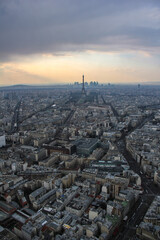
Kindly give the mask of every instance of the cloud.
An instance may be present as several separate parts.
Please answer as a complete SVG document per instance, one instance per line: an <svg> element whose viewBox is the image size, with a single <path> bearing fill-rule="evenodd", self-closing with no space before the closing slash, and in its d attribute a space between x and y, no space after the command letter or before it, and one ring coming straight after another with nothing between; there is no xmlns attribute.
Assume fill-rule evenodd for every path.
<svg viewBox="0 0 160 240"><path fill-rule="evenodd" d="M55 80L32 73L26 71L12 63L7 63L9 64L2 64L0 67L0 74L1 78L0 85L4 85L8 84L12 85L21 83L26 84L41 84L39 83L44 84L44 83L49 84L53 83L53 80L55 83Z"/></svg>
<svg viewBox="0 0 160 240"><path fill-rule="evenodd" d="M150 52L160 52L160 2L151 0L137 0L133 1L123 0L94 0L90 1L82 0L34 0L9 0L11 1L1 0L0 3L0 61L6 61L20 55L41 54L63 55L67 52L78 51L87 51L91 50L98 51L121 51L130 50Z"/></svg>

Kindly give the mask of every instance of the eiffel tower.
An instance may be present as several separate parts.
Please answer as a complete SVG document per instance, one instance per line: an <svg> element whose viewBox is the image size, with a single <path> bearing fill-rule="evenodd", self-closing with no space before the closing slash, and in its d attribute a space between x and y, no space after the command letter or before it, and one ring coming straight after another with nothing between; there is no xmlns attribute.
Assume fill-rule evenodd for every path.
<svg viewBox="0 0 160 240"><path fill-rule="evenodd" d="M86 92L84 84L84 74L82 77L82 95L86 95Z"/></svg>

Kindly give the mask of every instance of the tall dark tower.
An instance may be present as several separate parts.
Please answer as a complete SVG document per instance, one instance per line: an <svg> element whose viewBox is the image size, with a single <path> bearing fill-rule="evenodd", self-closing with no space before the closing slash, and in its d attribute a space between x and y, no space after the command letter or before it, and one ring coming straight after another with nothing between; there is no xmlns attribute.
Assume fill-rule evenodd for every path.
<svg viewBox="0 0 160 240"><path fill-rule="evenodd" d="M82 77L82 95L86 95L86 93L84 83L84 74Z"/></svg>

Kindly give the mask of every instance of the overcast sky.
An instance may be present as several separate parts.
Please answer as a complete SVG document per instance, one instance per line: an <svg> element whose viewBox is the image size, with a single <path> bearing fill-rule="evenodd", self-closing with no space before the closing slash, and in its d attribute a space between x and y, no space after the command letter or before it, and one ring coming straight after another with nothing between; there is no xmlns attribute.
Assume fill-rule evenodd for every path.
<svg viewBox="0 0 160 240"><path fill-rule="evenodd" d="M6 85L23 83L28 84L43 84L72 82L77 81L81 81L81 76L84 72L86 81L97 81L105 83L109 82L118 83L135 83L160 82L160 0L136 0L132 1L126 0L36 0L0 0L0 85Z"/></svg>

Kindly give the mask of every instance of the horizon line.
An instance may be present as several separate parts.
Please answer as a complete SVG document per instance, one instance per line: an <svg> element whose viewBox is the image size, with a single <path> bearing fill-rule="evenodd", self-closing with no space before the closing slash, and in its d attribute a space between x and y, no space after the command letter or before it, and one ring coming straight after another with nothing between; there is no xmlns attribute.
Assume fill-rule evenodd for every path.
<svg viewBox="0 0 160 240"><path fill-rule="evenodd" d="M0 85L0 88L11 87L40 87L55 86L75 86L74 83L54 83L50 84L22 84L6 85ZM158 85L160 85L160 82L158 81L156 82L142 82L144 83L139 82L133 83L135 82L131 83L118 83L120 82L114 83L109 82L107 83L99 83L99 86L104 85L106 86L111 85L109 86L116 85L133 85L131 86L136 85L155 85L153 86ZM83 84L80 81L79 85Z"/></svg>

